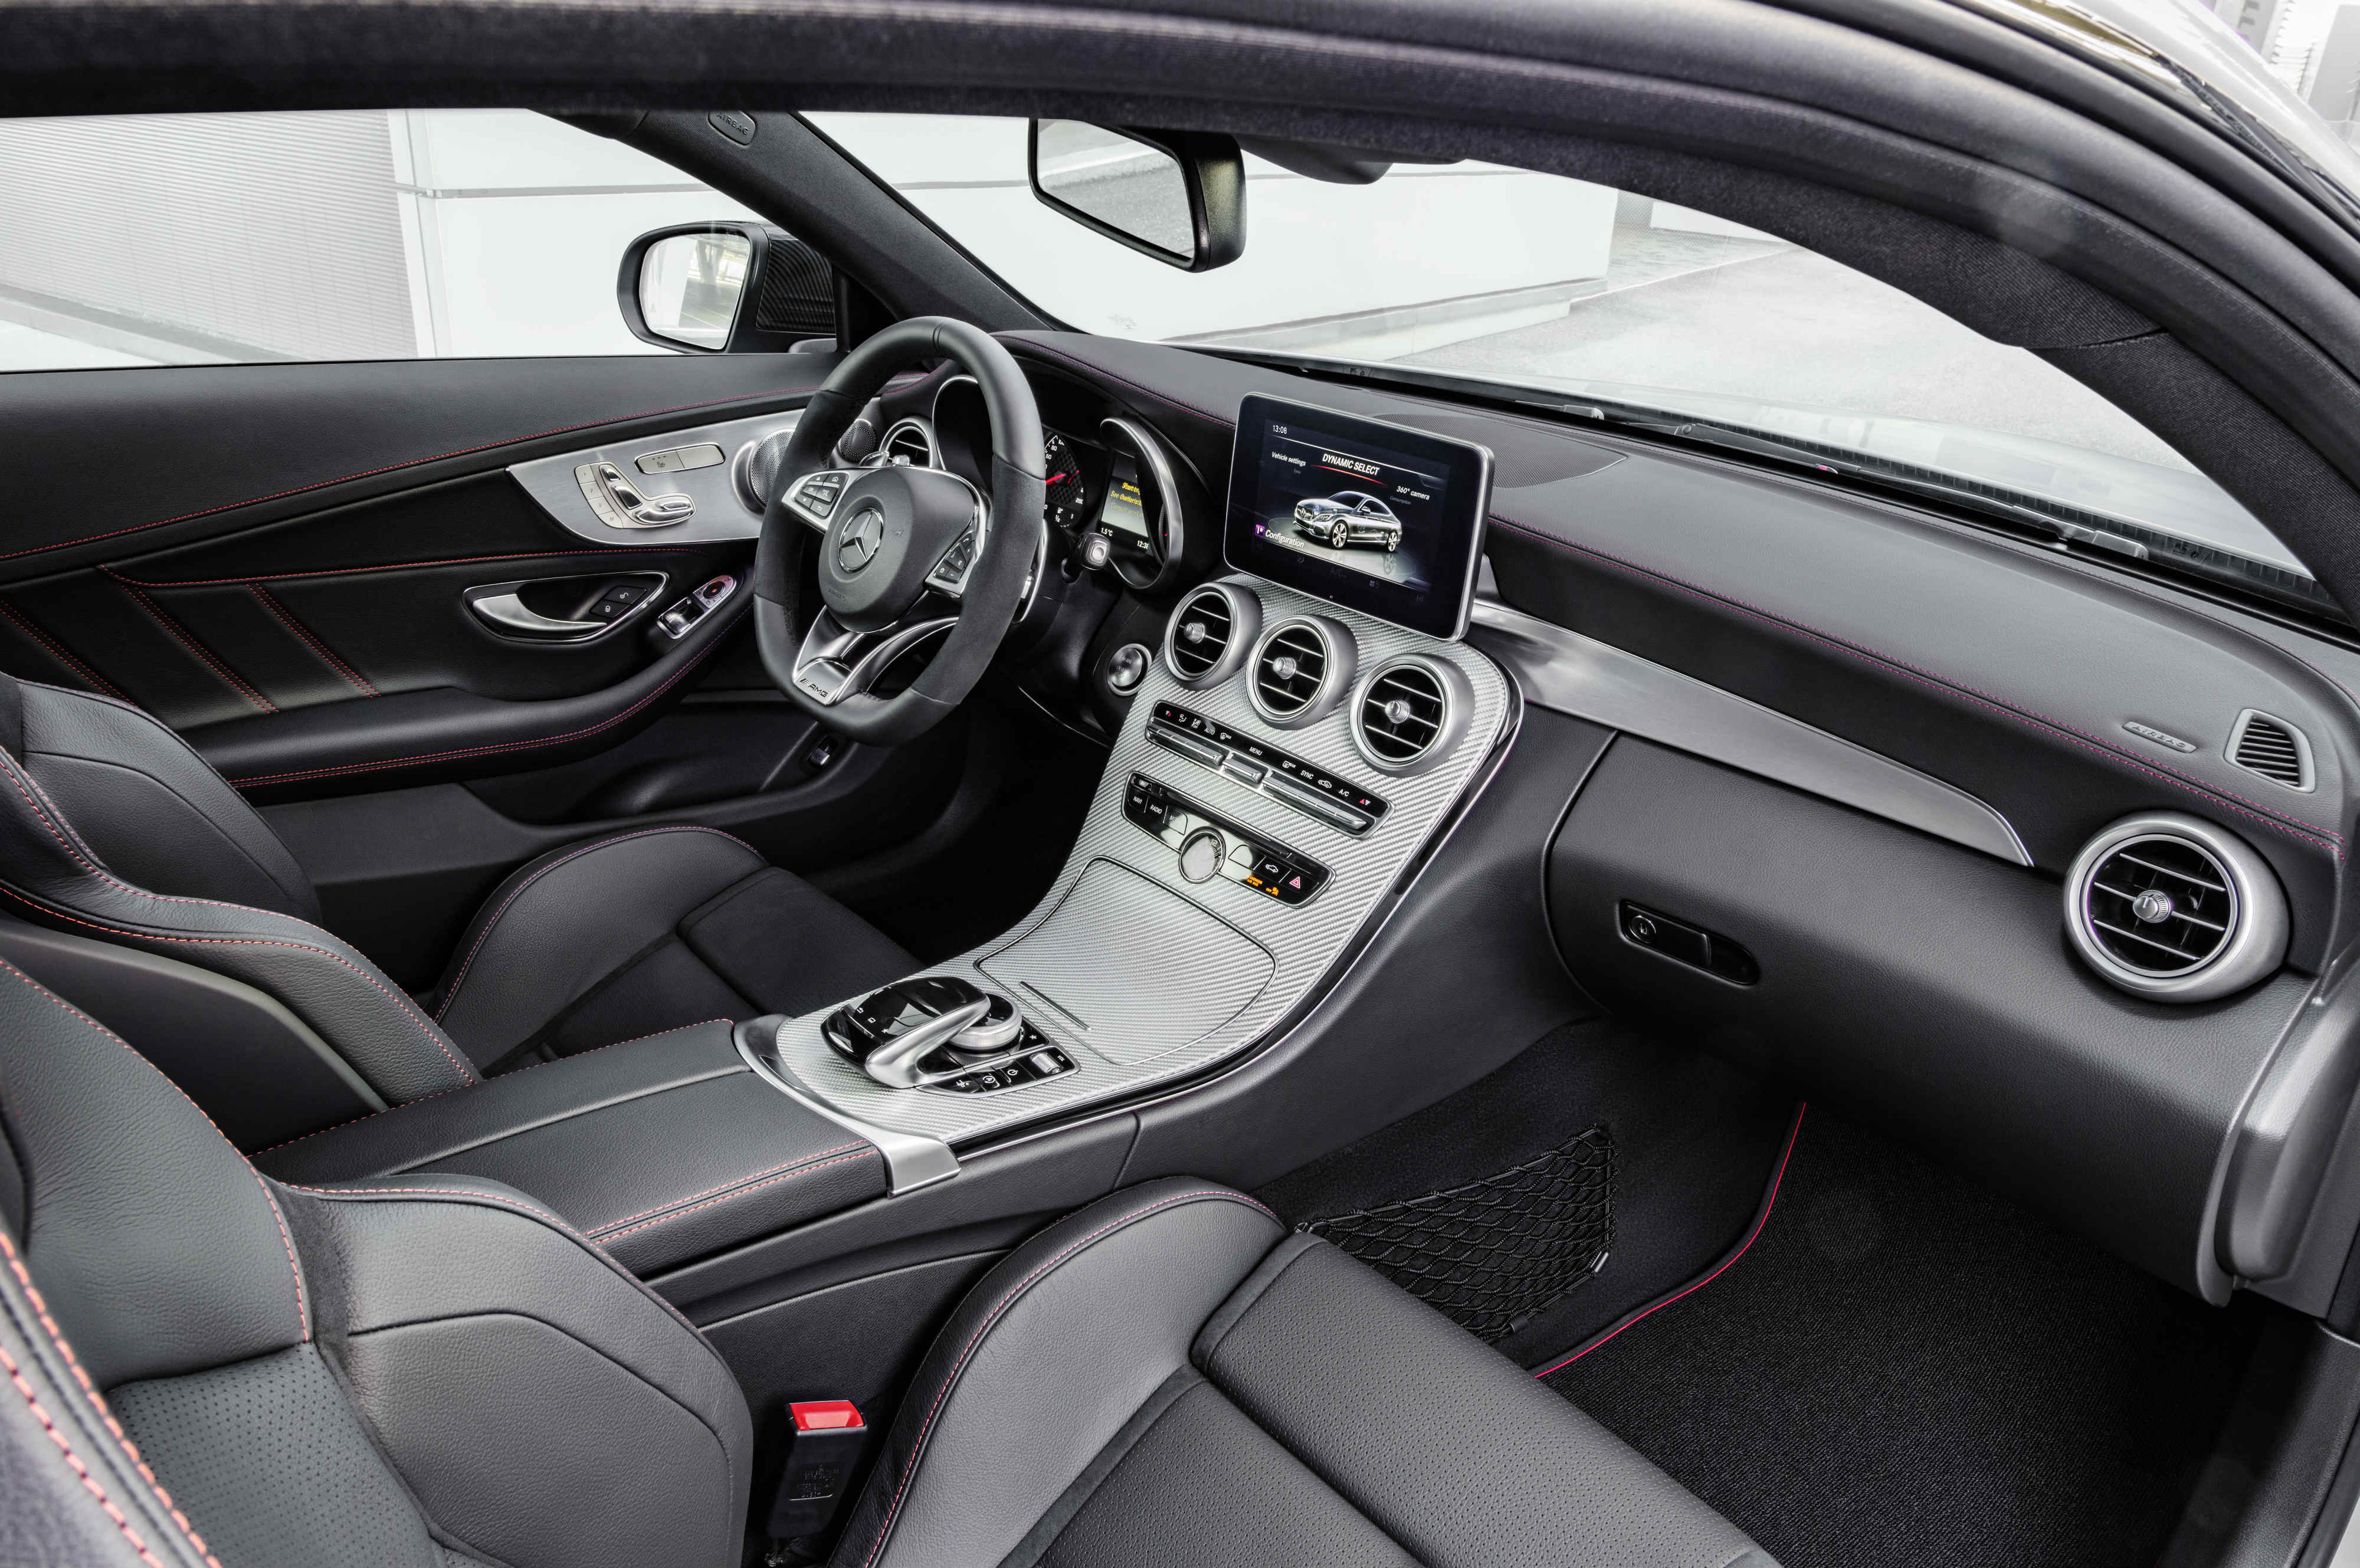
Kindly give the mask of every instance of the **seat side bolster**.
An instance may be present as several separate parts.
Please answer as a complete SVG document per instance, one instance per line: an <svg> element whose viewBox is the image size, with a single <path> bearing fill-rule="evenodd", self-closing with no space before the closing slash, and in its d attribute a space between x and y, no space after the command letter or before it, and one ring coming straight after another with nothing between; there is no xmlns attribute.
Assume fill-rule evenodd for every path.
<svg viewBox="0 0 2360 1568"><path fill-rule="evenodd" d="M315 923L322 918L317 896L302 868L266 821L177 734L141 710L106 697L24 681L23 762L69 813L103 858L127 879L158 891L209 896L257 906Z"/></svg>
<svg viewBox="0 0 2360 1568"><path fill-rule="evenodd" d="M1571 1568L1718 1568L1770 1562L1743 1533L1610 1432L1466 1331L1323 1240L1300 1247L1218 1337L1198 1345L1197 1364L1210 1380L1337 1491L1426 1563L1547 1563Z"/></svg>
<svg viewBox="0 0 2360 1568"><path fill-rule="evenodd" d="M762 870L767 864L758 853L728 833L691 824L640 829L553 850L519 867L486 898L454 950L442 982L438 1018L478 1062L492 1062L528 1039L603 977L675 929L679 921L728 887Z"/></svg>
<svg viewBox="0 0 2360 1568"><path fill-rule="evenodd" d="M1284 1233L1273 1215L1244 1194L1191 1178L1171 1178L1145 1184L1092 1204L1043 1231L1006 1258L965 1299L925 1357L836 1554L844 1565L996 1563L1008 1555L1166 1379L1187 1364L1189 1345L1207 1320Z"/></svg>
<svg viewBox="0 0 2360 1568"><path fill-rule="evenodd" d="M118 940L226 974L272 995L332 1046L388 1103L398 1103L477 1080L473 1066L442 1030L363 955L315 926L290 916L219 900L155 893L126 881L105 866L15 757L0 751L0 904L27 918L82 934Z"/></svg>
<svg viewBox="0 0 2360 1568"><path fill-rule="evenodd" d="M314 1260L322 1345L345 1371L366 1419L437 1523L480 1552L514 1564L615 1559L724 1564L737 1562L751 1473L752 1431L742 1391L719 1355L679 1312L539 1202L495 1181L432 1175L408 1175L335 1186L281 1188L306 1258ZM515 1486L519 1443L533 1448L541 1483L521 1499Z"/></svg>

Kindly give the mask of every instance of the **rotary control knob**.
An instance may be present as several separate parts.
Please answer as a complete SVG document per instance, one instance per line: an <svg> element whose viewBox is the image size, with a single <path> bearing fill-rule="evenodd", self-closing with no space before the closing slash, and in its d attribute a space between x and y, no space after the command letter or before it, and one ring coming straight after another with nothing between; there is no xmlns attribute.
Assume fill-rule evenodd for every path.
<svg viewBox="0 0 2360 1568"><path fill-rule="evenodd" d="M1227 853L1226 840L1218 831L1210 827L1202 827L1188 835L1181 844L1178 855L1179 870L1184 878L1192 883L1202 883L1217 874Z"/></svg>
<svg viewBox="0 0 2360 1568"><path fill-rule="evenodd" d="M1111 558L1112 542L1106 535L1093 533L1085 537L1080 547L1080 558L1085 567L1093 570L1104 567Z"/></svg>
<svg viewBox="0 0 2360 1568"><path fill-rule="evenodd" d="M1118 649L1108 659L1107 678L1109 686L1117 694L1127 695L1135 691L1145 678L1153 657L1142 644L1131 643Z"/></svg>

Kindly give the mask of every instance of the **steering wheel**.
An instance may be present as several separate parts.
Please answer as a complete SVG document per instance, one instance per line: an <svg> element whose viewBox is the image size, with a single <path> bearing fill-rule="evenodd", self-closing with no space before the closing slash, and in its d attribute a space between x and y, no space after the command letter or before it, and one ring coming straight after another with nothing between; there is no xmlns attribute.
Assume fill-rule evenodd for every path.
<svg viewBox="0 0 2360 1568"><path fill-rule="evenodd" d="M842 362L800 416L772 474L753 573L755 626L764 668L785 696L833 730L864 745L892 746L910 740L946 717L974 689L1011 626L1041 540L1045 498L1043 441L1036 401L1015 360L998 341L972 324L939 316L902 320L870 337ZM964 478L938 469L905 466L845 468L833 449L892 373L913 359L948 357L976 379L986 405L993 440L990 498ZM890 696L870 691L888 668L937 637L942 644L919 679ZM805 552L816 542L821 607L800 642L795 635Z"/></svg>

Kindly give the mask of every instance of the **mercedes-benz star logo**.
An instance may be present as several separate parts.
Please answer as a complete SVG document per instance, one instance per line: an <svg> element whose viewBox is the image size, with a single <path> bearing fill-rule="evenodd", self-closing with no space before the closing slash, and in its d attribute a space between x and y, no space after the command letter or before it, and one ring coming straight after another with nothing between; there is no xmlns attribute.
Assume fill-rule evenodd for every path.
<svg viewBox="0 0 2360 1568"><path fill-rule="evenodd" d="M839 570L847 576L856 575L868 567L880 550L884 534L884 519L880 508L870 506L864 507L848 521L836 545Z"/></svg>

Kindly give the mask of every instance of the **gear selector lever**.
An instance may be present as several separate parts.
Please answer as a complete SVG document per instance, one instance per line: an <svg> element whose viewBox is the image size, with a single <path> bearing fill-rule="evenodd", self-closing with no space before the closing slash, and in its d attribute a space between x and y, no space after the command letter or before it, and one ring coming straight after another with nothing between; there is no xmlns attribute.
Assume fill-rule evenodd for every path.
<svg viewBox="0 0 2360 1568"><path fill-rule="evenodd" d="M901 981L828 1016L821 1029L830 1047L877 1083L894 1089L941 1087L966 1094L1011 1087L1073 1070L1073 1062L1029 1024L1011 1000L956 977L936 975Z"/></svg>

